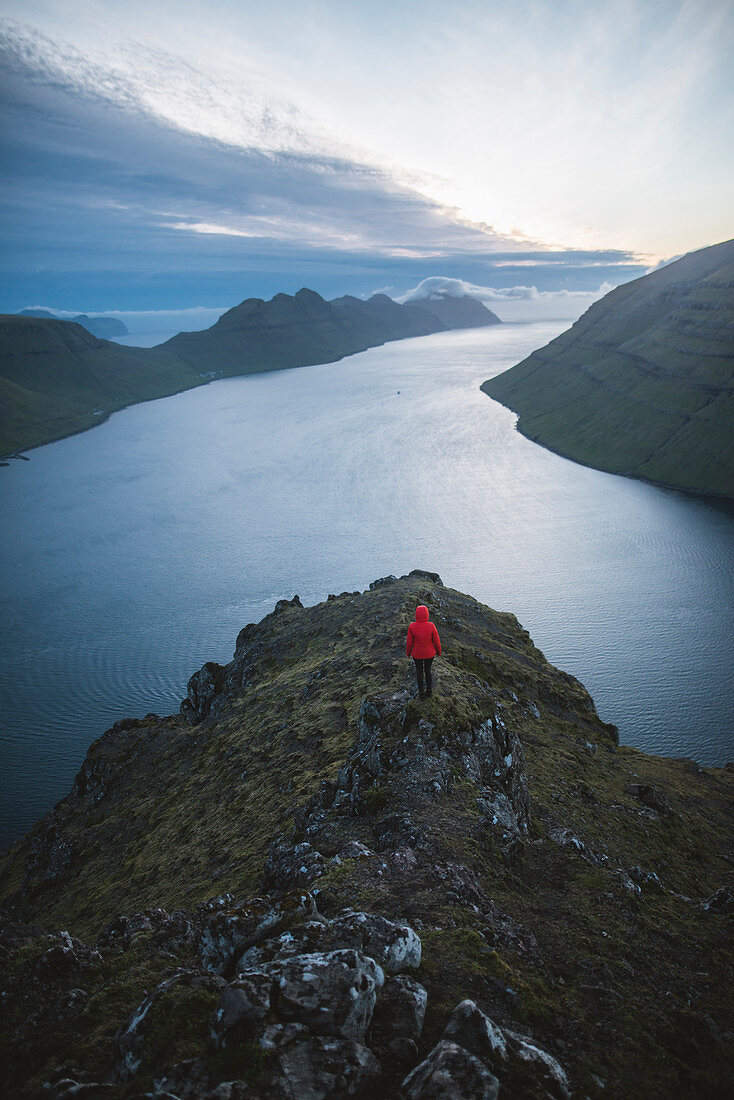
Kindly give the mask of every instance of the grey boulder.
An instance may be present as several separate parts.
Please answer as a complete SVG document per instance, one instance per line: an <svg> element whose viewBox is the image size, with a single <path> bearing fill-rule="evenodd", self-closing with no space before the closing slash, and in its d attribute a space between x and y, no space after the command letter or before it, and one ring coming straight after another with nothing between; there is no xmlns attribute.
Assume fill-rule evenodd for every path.
<svg viewBox="0 0 734 1100"><path fill-rule="evenodd" d="M428 1055L403 1081L402 1090L405 1100L496 1100L499 1089L498 1081L480 1060L461 1046L447 1040L441 1040Z"/></svg>
<svg viewBox="0 0 734 1100"><path fill-rule="evenodd" d="M384 973L374 961L348 948L327 953L319 952L298 956L268 964L262 969L272 977L271 1004L278 1017L283 1020L304 1023L315 1034L328 1035L361 1042L371 1022L378 991L384 983Z"/></svg>

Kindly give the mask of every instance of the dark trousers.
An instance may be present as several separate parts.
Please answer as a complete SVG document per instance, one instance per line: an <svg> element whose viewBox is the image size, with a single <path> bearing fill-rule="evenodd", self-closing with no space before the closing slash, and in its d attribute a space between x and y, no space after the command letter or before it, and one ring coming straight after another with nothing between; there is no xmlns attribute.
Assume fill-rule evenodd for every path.
<svg viewBox="0 0 734 1100"><path fill-rule="evenodd" d="M419 694L423 695L425 690L430 694L432 691L431 668L433 658L423 659L414 658Z"/></svg>

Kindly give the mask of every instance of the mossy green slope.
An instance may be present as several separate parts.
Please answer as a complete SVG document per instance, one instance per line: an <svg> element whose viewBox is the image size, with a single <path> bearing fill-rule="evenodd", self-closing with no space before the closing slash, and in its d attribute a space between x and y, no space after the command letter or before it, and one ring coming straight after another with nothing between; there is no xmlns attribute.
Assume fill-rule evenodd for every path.
<svg viewBox="0 0 734 1100"><path fill-rule="evenodd" d="M7 454L65 437L98 424L112 412L130 404L169 395L202 383L204 379L187 363L166 351L124 347L96 337L75 322L7 315L0 317L0 453Z"/></svg>
<svg viewBox="0 0 734 1100"><path fill-rule="evenodd" d="M733 879L734 769L700 769L690 761L668 760L616 745L615 730L600 720L582 684L549 664L515 619L422 577L410 576L361 593L344 593L310 609L288 601L239 636L236 661L191 679L204 717L193 726L178 716L123 722L93 745L71 794L6 856L0 880L6 922L29 921L39 929L13 962L13 989L45 948L40 932L64 928L92 943L106 921L153 906L187 911L217 892L247 897L263 889L262 867L275 837L293 833L294 812L338 774L356 740L362 703L377 693L412 688L413 672L403 654L404 635L417 602L427 603L444 641L433 699L411 701L381 735L385 759L399 748L444 761L442 783L411 782L412 768L385 772L364 795L362 810L327 819L314 842L328 860L348 839L361 842L370 856L331 861L316 883L319 909L328 916L349 905L410 922L423 940L424 957L417 976L430 993L421 1055L436 1042L456 1001L471 996L503 1025L530 1032L570 1070L574 1097L722 1097L734 1078L731 919L701 904ZM115 1034L148 990L177 965L192 965L196 951L182 939L173 948L151 932L140 935L130 956L109 955L88 980L89 1005L77 1017L67 1012L64 1035L28 1040L35 1085L71 1062L80 1074L99 1075ZM530 801L530 828L519 849L505 850L480 808L478 779L463 765L467 733L501 716L501 725L522 740ZM183 1009L188 1057L212 1058L208 1027L212 999L201 992L203 1008ZM32 985L25 1001L6 1003L8 1036L15 1034L35 1005Z"/></svg>
<svg viewBox="0 0 734 1100"><path fill-rule="evenodd" d="M482 384L483 391L519 414L518 430L536 442L587 465L694 492L734 498L734 241L728 241L690 254L664 268L615 289L590 308L568 331L505 373Z"/></svg>

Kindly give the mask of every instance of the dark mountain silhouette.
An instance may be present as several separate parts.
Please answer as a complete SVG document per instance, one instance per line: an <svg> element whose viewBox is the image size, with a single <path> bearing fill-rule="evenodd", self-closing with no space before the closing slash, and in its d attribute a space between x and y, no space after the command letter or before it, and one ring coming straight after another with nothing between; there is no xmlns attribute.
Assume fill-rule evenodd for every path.
<svg viewBox="0 0 734 1100"><path fill-rule="evenodd" d="M502 323L496 315L480 302L469 295L453 296L440 292L430 297L419 299L411 303L430 312L449 328L453 329L482 327Z"/></svg>
<svg viewBox="0 0 734 1100"><path fill-rule="evenodd" d="M129 334L127 326L117 318L101 316L90 317L85 314L74 316L70 320L81 325L94 335L101 338L108 339ZM15 315L30 317L61 320L56 314L42 309L25 309L20 311Z"/></svg>
<svg viewBox="0 0 734 1100"><path fill-rule="evenodd" d="M335 361L384 342L444 331L452 327L448 310L443 321L420 305L400 305L382 294L365 301L347 296L328 302L312 290L302 289L295 295L278 294L270 301L252 298L231 309L206 331L179 334L153 349L125 347L92 337L79 323L17 315L0 317L0 453L11 453L91 427L113 411L142 400L165 396L217 378ZM466 305L457 307L457 328L466 325Z"/></svg>
<svg viewBox="0 0 734 1100"><path fill-rule="evenodd" d="M451 308L445 308L445 319L441 319L421 302L400 305L383 294L364 301L348 295L328 302L315 292L304 288L294 296L279 293L269 303L259 299L249 299L225 313L212 327L201 332L179 334L162 346L179 356L198 370L207 372L244 373L334 361L356 352L394 340L424 335L459 327L466 327L466 307L456 307L457 324L451 323ZM475 315L484 324L488 323L478 311ZM477 302L478 310L491 315Z"/></svg>

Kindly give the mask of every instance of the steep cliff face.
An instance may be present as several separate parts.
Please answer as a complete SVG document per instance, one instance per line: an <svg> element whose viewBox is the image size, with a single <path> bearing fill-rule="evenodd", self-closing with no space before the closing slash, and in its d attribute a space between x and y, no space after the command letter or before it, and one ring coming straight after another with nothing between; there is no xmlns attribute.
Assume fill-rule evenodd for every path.
<svg viewBox="0 0 734 1100"><path fill-rule="evenodd" d="M296 596L241 632L230 664L208 663L191 678L180 716L122 720L93 745L68 797L9 854L3 865L4 1048L14 1096L77 1096L79 1086L109 1096L323 1097L538 1096L723 1095L732 1083L732 818L734 772L650 757L619 745L580 683L549 665L516 620L443 586L435 574L418 573L304 608ZM432 700L418 699L403 645L407 625L418 602L426 603L443 639Z"/></svg>
<svg viewBox="0 0 734 1100"><path fill-rule="evenodd" d="M533 440L587 465L692 491L734 498L734 241L728 241L690 254L664 268L617 288L591 307L571 329L505 373L484 383L481 389L519 414L518 429Z"/></svg>

